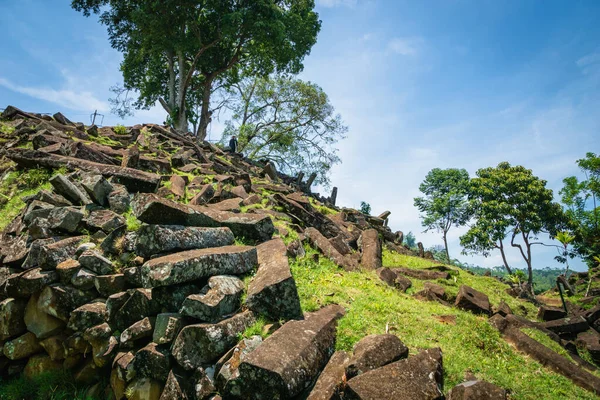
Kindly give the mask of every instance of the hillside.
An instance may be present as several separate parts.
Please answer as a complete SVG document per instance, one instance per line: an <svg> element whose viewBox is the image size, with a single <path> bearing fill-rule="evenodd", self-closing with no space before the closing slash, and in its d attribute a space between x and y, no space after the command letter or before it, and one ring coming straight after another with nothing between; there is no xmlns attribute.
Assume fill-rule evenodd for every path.
<svg viewBox="0 0 600 400"><path fill-rule="evenodd" d="M435 262L428 254L411 251L403 245L403 232L392 232L387 225L388 212L376 217L336 205L335 190L329 198L311 193L311 178L285 176L277 172L274 165L254 162L156 124L100 128L72 122L61 113L50 116L24 112L9 105L0 119L0 372L0 399L66 399L221 399L253 398L364 399L503 399L593 399L600 390L598 366L600 309L593 294L586 310L573 306L570 313L515 297L512 288L501 281Z"/></svg>

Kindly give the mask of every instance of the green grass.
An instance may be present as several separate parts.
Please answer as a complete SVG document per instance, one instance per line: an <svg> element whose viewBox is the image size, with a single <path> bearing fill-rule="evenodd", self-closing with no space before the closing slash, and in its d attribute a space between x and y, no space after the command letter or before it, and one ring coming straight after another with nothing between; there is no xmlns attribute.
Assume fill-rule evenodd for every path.
<svg viewBox="0 0 600 400"><path fill-rule="evenodd" d="M0 121L0 133L8 135L12 134L15 130L16 129L12 126L4 122Z"/></svg>
<svg viewBox="0 0 600 400"><path fill-rule="evenodd" d="M113 131L118 135L126 135L127 133L127 129L125 126L121 125L115 125L117 126L113 127Z"/></svg>
<svg viewBox="0 0 600 400"><path fill-rule="evenodd" d="M126 219L127 230L130 231L136 231L140 229L143 223L139 220L137 218L133 213L131 209L130 209L123 215Z"/></svg>
<svg viewBox="0 0 600 400"><path fill-rule="evenodd" d="M66 371L49 372L30 379L21 376L17 378L11 379L0 378L0 399L5 400L99 400L85 395L88 388L74 383L71 375Z"/></svg>
<svg viewBox="0 0 600 400"><path fill-rule="evenodd" d="M267 337L267 334L262 330L269 322L263 317L261 316L257 318L255 323L244 330L244 332L237 336L239 340L246 339L256 335L260 335L263 339Z"/></svg>
<svg viewBox="0 0 600 400"><path fill-rule="evenodd" d="M446 307L436 302L424 302L410 296L424 284L420 281L411 278L415 287L405 294L383 284L373 271L359 272L345 272L322 256L318 264L310 260L310 255L316 252L307 246L307 258L289 261L297 284L303 311L313 311L328 304L340 304L347 310L346 314L338 323L337 349L351 351L354 344L367 334L395 333L409 348L412 355L423 349L440 346L444 355L444 388L446 393L454 386L464 380L465 373L469 371L479 378L489 381L512 391L512 399L595 399L592 394L576 386L569 380L545 368L533 360L512 348L488 322L486 318L453 308ZM488 294L495 305L502 298L518 313L531 315L534 307L511 298L502 290L507 287L492 279L472 275L458 270L451 282L440 282L450 291L456 291L461 283L467 284ZM384 265L403 265L413 269L440 264L417 258L397 255L385 252ZM445 324L438 319L443 315L453 315L456 319L455 324ZM525 304L525 310L520 312L520 304Z"/></svg>

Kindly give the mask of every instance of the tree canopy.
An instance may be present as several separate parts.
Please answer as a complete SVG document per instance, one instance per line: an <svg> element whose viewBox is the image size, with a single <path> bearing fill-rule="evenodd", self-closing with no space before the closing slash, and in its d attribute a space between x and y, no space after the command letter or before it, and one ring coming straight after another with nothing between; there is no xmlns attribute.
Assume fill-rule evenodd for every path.
<svg viewBox="0 0 600 400"><path fill-rule="evenodd" d="M210 101L212 93L221 86L227 86L239 80L242 69L258 75L265 75L275 71L297 73L303 69L302 61L314 44L321 25L312 0L91 0L72 0L72 7L87 16L92 13L99 14L101 23L106 25L112 47L123 53L124 57L121 67L125 89L138 92L139 96L134 105L138 108L149 108L159 101L169 114L174 126L180 130L187 130L189 120L198 119L198 139L203 140L211 117Z"/></svg>
<svg viewBox="0 0 600 400"><path fill-rule="evenodd" d="M529 270L528 283L532 285L532 259L531 246L543 243L538 240L539 235L545 233L554 238L562 222L562 211L560 205L553 202L553 191L546 188L546 181L534 176L532 171L521 166L512 166L507 162L502 162L496 167L485 168L477 171L477 177L471 180L470 195L471 203L474 208L474 223L466 234L461 237L461 243L466 249L487 255L492 249L499 249L502 255L505 267L511 272L506 259L503 241L508 237L512 247L518 249Z"/></svg>
<svg viewBox="0 0 600 400"><path fill-rule="evenodd" d="M421 221L426 230L436 230L442 233L444 242L446 256L449 261L450 258L447 241L447 234L451 227L464 225L470 219L470 208L467 199L469 188L469 175L467 171L463 169L443 169L435 168L428 173L425 179L418 189L426 196L414 198L414 204L420 212Z"/></svg>
<svg viewBox="0 0 600 400"><path fill-rule="evenodd" d="M232 118L226 124L223 140L237 134L239 142L239 151L251 159L268 159L275 162L280 170L294 176L301 171L307 175L317 173L317 183L327 185L329 181L329 172L332 166L340 162L335 145L339 140L344 138L347 128L343 123L340 115L336 113L328 97L318 85L286 76L263 77L248 78L231 86L229 99L226 107L232 111Z"/></svg>

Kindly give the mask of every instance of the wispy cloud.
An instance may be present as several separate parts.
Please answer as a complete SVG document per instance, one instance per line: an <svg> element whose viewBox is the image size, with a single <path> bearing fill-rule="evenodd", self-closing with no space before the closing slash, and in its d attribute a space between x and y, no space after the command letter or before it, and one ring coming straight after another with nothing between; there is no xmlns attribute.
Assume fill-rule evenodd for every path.
<svg viewBox="0 0 600 400"><path fill-rule="evenodd" d="M388 44L388 50L394 53L404 56L412 56L417 55L419 48L423 41L421 38L403 38L397 37L390 40Z"/></svg>
<svg viewBox="0 0 600 400"><path fill-rule="evenodd" d="M317 0L317 4L324 7L328 7L331 8L340 6L344 6L351 7L356 5L358 1L359 0Z"/></svg>
<svg viewBox="0 0 600 400"><path fill-rule="evenodd" d="M4 78L0 78L0 85L12 91L26 95L40 100L47 101L72 110L91 112L91 111L96 110L103 112L109 111L109 107L107 103L96 98L93 93L86 91L77 92L70 89L56 89L41 87L28 87L15 84Z"/></svg>

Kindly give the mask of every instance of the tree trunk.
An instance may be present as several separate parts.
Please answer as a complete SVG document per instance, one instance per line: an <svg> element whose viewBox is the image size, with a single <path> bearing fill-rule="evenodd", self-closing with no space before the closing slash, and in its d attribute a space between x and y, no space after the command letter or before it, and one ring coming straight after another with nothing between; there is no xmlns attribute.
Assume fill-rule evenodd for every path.
<svg viewBox="0 0 600 400"><path fill-rule="evenodd" d="M452 261L450 259L448 247L447 238L447 233L445 230L443 236L444 241L445 249L447 260L448 262Z"/></svg>
<svg viewBox="0 0 600 400"><path fill-rule="evenodd" d="M210 102L211 93L212 89L212 78L207 78L203 85L202 90L202 100L200 118L199 125L197 133L197 140L200 142L205 140L207 133L207 128L211 121Z"/></svg>
<svg viewBox="0 0 600 400"><path fill-rule="evenodd" d="M169 114L176 108L176 75L174 67L174 55L171 51L167 54L168 62L169 75L168 92L168 96L167 103L170 108Z"/></svg>
<svg viewBox="0 0 600 400"><path fill-rule="evenodd" d="M179 83L177 105L177 114L175 119L174 124L175 129L179 131L184 133L188 132L188 123L186 115L185 92L185 87L186 65L185 59L182 52L178 52Z"/></svg>
<svg viewBox="0 0 600 400"><path fill-rule="evenodd" d="M502 240L500 240L499 243L499 247L503 261L505 267L507 271L510 275L512 275L512 271L508 264L506 257Z"/></svg>

